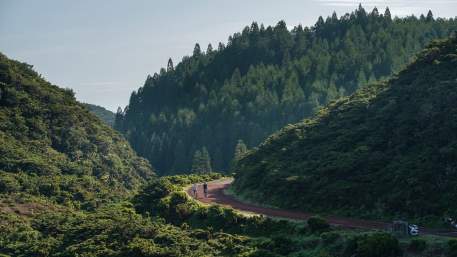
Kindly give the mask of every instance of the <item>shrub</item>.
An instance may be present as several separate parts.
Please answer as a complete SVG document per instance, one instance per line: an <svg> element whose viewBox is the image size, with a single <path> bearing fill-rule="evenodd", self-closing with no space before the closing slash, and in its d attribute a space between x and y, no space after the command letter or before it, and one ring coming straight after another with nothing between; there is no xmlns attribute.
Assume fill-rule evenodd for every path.
<svg viewBox="0 0 457 257"><path fill-rule="evenodd" d="M401 256L401 251L398 240L390 234L386 233L373 233L375 234L366 235L359 237L357 241L356 256L361 257L394 257Z"/></svg>
<svg viewBox="0 0 457 257"><path fill-rule="evenodd" d="M427 247L427 244L425 240L416 238L414 239L412 239L408 247L408 250L415 252L420 252L424 251Z"/></svg>
<svg viewBox="0 0 457 257"><path fill-rule="evenodd" d="M7 193L16 192L20 190L21 189L21 185L19 183L14 177L6 175L7 174L1 174L0 179L0 193Z"/></svg>
<svg viewBox="0 0 457 257"><path fill-rule="evenodd" d="M452 239L448 241L448 256L451 257L457 257L457 241L456 239Z"/></svg>
<svg viewBox="0 0 457 257"><path fill-rule="evenodd" d="M324 232L329 230L330 226L325 219L322 218L317 216L316 216L309 218L307 222L309 228L312 233L319 232Z"/></svg>
<svg viewBox="0 0 457 257"><path fill-rule="evenodd" d="M297 243L288 236L286 235L279 235L272 238L273 243L275 252L277 252L283 255L287 255L293 252L298 250L298 248Z"/></svg>
<svg viewBox="0 0 457 257"><path fill-rule="evenodd" d="M137 211L141 212L141 213L158 211L156 209L162 198L167 196L173 191L173 187L171 183L164 179L154 179L149 181L147 185L141 190L139 194L134 197L133 202Z"/></svg>
<svg viewBox="0 0 457 257"><path fill-rule="evenodd" d="M326 232L321 234L321 237L325 245L326 244L331 244L338 240L340 238L340 234L339 234L336 232Z"/></svg>

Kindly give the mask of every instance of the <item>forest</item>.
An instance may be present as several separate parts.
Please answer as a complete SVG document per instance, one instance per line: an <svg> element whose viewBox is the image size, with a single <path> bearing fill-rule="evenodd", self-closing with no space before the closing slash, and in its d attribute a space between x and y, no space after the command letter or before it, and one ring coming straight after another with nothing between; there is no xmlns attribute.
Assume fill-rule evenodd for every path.
<svg viewBox="0 0 457 257"><path fill-rule="evenodd" d="M266 257L457 257L457 240L454 234L423 233L417 236L397 234L387 228L345 226L331 223L329 215L385 224L400 218L430 228L449 229L442 217L457 217L457 103L457 20L435 18L431 11L422 16L392 17L388 8L381 13L376 8L368 12L360 5L358 9L342 16L320 17L314 26L289 29L282 20L273 27L254 23L215 48L209 45L205 51L196 43L192 56L186 56L175 66L172 60L158 73L147 77L144 86L131 94L129 105L114 114L99 106L78 102L74 90L49 83L32 65L11 59L0 52L0 257L199 257L203 256ZM196 200L189 193L192 185L234 179L230 188L219 188L223 195L255 206L309 212L307 219L277 218L244 211L212 202L215 193Z"/></svg>
<svg viewBox="0 0 457 257"><path fill-rule="evenodd" d="M206 50L196 43L192 56L186 56L175 66L172 60L159 72L147 77L144 86L132 93L128 106L116 113L115 128L123 133L138 154L148 159L154 166L159 174L185 173L191 171L196 158L198 163L202 152L208 152L206 162L212 167L207 170L228 171L233 162L236 145L240 142L248 148L256 146L272 133L284 126L312 116L318 109L335 99L352 94L359 88L384 79L400 70L409 63L411 58L433 39L446 37L457 29L457 21L453 19L434 18L432 12L419 17L409 16L404 18L392 17L388 8L383 13L375 8L368 13L361 5L357 10L339 17L336 13L326 18L320 17L313 27L297 26L290 31L282 20L275 26L265 26L255 23L230 36L226 44L221 43L216 47L209 45Z"/></svg>
<svg viewBox="0 0 457 257"><path fill-rule="evenodd" d="M388 81L373 84L348 97L333 102L319 111L316 117L288 126L273 134L255 149L247 153L237 164L234 186L239 194L245 194L256 201L268 203L283 208L290 208L385 220L406 219L431 225L442 222L443 217L456 217L457 206L454 199L457 194L457 162L457 138L454 132L457 127L457 37L434 42L421 52L410 65Z"/></svg>

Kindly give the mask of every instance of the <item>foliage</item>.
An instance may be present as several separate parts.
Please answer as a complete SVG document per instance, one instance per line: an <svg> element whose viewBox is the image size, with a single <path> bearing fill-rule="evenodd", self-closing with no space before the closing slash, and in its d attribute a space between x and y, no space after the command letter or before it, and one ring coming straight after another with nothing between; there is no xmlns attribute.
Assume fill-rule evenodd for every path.
<svg viewBox="0 0 457 257"><path fill-rule="evenodd" d="M149 206L149 201L159 203L143 215L136 212L131 203L125 202L104 205L92 211L84 211L58 206L47 206L44 211L28 218L2 212L0 204L0 255L24 257L29 256L106 256L110 257L135 256L241 256L247 257L258 256L377 256L378 253L386 253L387 257L399 243L387 235L348 231L333 230L323 233L319 236L309 233L310 229L302 229L300 225L284 221L277 221L262 217L244 217L228 209L217 206L206 207L197 205L179 190L189 183L196 183L221 176L213 174L183 175L154 179L143 189L133 201L136 209L141 205ZM166 224L165 220L172 220L175 225ZM167 209L160 205L165 202L168 204Z"/></svg>
<svg viewBox="0 0 457 257"><path fill-rule="evenodd" d="M205 173L212 172L211 161L211 159L207 150L204 146L201 151L199 150L196 151L192 162L192 170L191 168L192 173Z"/></svg>
<svg viewBox="0 0 457 257"><path fill-rule="evenodd" d="M243 158L243 156L247 153L248 149L248 148L244 142L242 141L244 140L239 139L235 147L234 154L234 156L231 164L231 168L233 168L239 160Z"/></svg>
<svg viewBox="0 0 457 257"><path fill-rule="evenodd" d="M227 253L227 248L225 242L231 240L236 240L237 247L231 250L233 254L224 254L224 256L238 256L242 253L247 253L253 248L245 245L247 238L239 236L233 236L220 233L211 233L209 238L203 239L194 237L192 230L185 230L145 218L135 213L133 209L127 204L117 204L104 207L92 213L77 212L69 215L62 213L47 213L36 218L30 223L13 216L1 214L0 231L0 252L13 256L117 256L221 256L222 252Z"/></svg>
<svg viewBox="0 0 457 257"><path fill-rule="evenodd" d="M46 81L27 64L11 60L0 53L0 193L16 193L20 192L48 197L61 204L93 208L100 202L125 195L138 188L140 184L153 175L150 165L147 161L137 156L123 137L93 115L81 104L76 101L73 92L52 85Z"/></svg>
<svg viewBox="0 0 457 257"><path fill-rule="evenodd" d="M425 240L417 238L413 238L415 239L412 239L409 245L408 250L412 251L413 252L423 252L427 247L427 242Z"/></svg>
<svg viewBox="0 0 457 257"><path fill-rule="evenodd" d="M456 157L457 136L454 132L457 128L456 118L457 114L457 38L434 42L419 55L414 62L388 82L375 84L339 101L333 102L313 119L287 126L271 136L256 149L252 150L238 163L234 186L235 191L259 201L282 207L377 218L408 217L419 222L432 219L438 220L444 215L457 209L457 204L454 200L457 194Z"/></svg>
<svg viewBox="0 0 457 257"><path fill-rule="evenodd" d="M90 112L94 114L107 124L112 127L114 126L115 114L112 112L108 110L103 107L96 105L85 103L82 104L90 111Z"/></svg>
<svg viewBox="0 0 457 257"><path fill-rule="evenodd" d="M354 239L354 244L347 244L351 247L355 247L355 249L351 249L347 248L346 251L350 251L345 255L349 256L368 257L398 257L402 255L402 251L400 247L397 239L391 235L387 233L375 233L371 234L358 236ZM352 253L355 252L355 255Z"/></svg>
<svg viewBox="0 0 457 257"><path fill-rule="evenodd" d="M451 257L456 257L457 255L457 240L453 239L448 241L448 256Z"/></svg>
<svg viewBox="0 0 457 257"><path fill-rule="evenodd" d="M252 217L246 217L240 214L236 213L233 209L223 208L219 206L213 206L207 207L198 205L195 201L190 200L188 196L182 191L182 187L195 183L199 183L220 178L222 175L215 173L198 174L167 176L152 180L133 198L133 203L137 211L144 214L148 213L152 216L164 218L168 222L177 225L185 223L193 227L218 230L222 230L229 233L241 233L253 235L262 235L264 236L280 232L293 232L297 229L286 221L275 221L271 219L256 216Z"/></svg>
<svg viewBox="0 0 457 257"><path fill-rule="evenodd" d="M309 229L314 233L317 232L324 232L328 230L329 230L330 226L325 219L322 218L317 216L312 216L314 217L309 218L307 222L308 224Z"/></svg>
<svg viewBox="0 0 457 257"><path fill-rule="evenodd" d="M325 20L321 17L311 28L298 26L290 31L282 20L275 26L265 27L256 23L229 37L227 45L221 44L214 51L211 45L206 52L197 44L193 55L184 57L181 62L172 68L164 69L152 76L148 76L143 86L131 95L129 105L117 113L115 127L125 135L138 153L150 160L161 174L171 174L191 170L194 153L206 146L211 157L212 166L215 170L227 171L232 161L237 140L242 139L248 147L256 146L269 135L289 123L293 123L311 115L322 106L335 99L352 93L357 89L371 82L383 79L400 69L409 62L410 58L433 39L446 37L457 28L456 19L438 19L412 16L392 19L388 11L381 15L376 8L368 13L361 7L353 12L339 17L335 14Z"/></svg>

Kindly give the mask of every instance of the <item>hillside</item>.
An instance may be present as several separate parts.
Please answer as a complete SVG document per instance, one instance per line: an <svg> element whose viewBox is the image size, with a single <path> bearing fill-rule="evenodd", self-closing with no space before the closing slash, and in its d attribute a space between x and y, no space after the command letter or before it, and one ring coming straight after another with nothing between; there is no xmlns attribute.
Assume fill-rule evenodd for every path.
<svg viewBox="0 0 457 257"><path fill-rule="evenodd" d="M197 43L191 57L186 55L176 67L172 60L160 72L148 77L143 87L132 93L129 105L118 113L115 127L125 135L138 153L152 162L160 174L190 171L195 152L208 150L214 170L227 170L232 160L237 142L241 139L249 147L256 146L272 133L289 123L293 123L310 116L318 109L332 100L352 93L362 85L385 78L409 63L411 57L423 48L432 39L446 37L457 28L457 21L453 19L435 19L431 13L420 17L392 18L388 9L382 14L376 9L370 12L360 8L339 18L336 13L326 18L319 17L315 25L309 28L298 26L289 31L283 20L275 26L266 27L256 23L229 37L226 45L221 43L216 47L210 46L205 50Z"/></svg>
<svg viewBox="0 0 457 257"><path fill-rule="evenodd" d="M316 118L289 125L271 136L256 149L250 152L238 163L236 180L234 184L236 191L258 201L282 207L312 211L381 218L390 217L409 217L424 221L449 215L456 217L457 173L457 117L457 38L452 39L434 42L418 55L415 61L388 82L375 84L339 101L331 103L320 111Z"/></svg>
<svg viewBox="0 0 457 257"><path fill-rule="evenodd" d="M103 107L96 105L85 103L83 103L84 106L89 109L89 110L103 121L112 127L114 125L115 115L114 113L108 110Z"/></svg>
<svg viewBox="0 0 457 257"><path fill-rule="evenodd" d="M84 106L76 101L72 91L52 85L35 72L30 65L11 60L0 53L0 193L20 193L46 197L60 204L75 205L84 204L83 208L93 208L98 202L125 195L139 187L145 180L153 175L152 169L147 161L137 156L123 137L88 111Z"/></svg>

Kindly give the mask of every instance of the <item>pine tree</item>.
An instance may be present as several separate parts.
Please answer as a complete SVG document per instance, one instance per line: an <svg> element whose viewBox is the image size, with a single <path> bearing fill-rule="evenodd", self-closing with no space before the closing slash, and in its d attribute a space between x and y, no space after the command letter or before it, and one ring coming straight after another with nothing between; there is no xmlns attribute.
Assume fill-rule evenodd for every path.
<svg viewBox="0 0 457 257"><path fill-rule="evenodd" d="M336 12L335 11L332 13L332 17L331 20L333 24L336 24L338 21L338 17Z"/></svg>
<svg viewBox="0 0 457 257"><path fill-rule="evenodd" d="M225 45L221 42L219 42L218 47L218 51L220 52L224 50L225 49Z"/></svg>
<svg viewBox="0 0 457 257"><path fill-rule="evenodd" d="M379 12L377 8L378 7L374 7L374 8L371 13L372 16L377 17L379 16Z"/></svg>
<svg viewBox="0 0 457 257"><path fill-rule="evenodd" d="M236 162L240 160L247 151L248 149L246 145L243 141L244 140L239 139L235 147L234 154L234 159L233 157L234 162Z"/></svg>
<svg viewBox="0 0 457 257"><path fill-rule="evenodd" d="M206 54L211 54L213 52L213 48L211 44L212 43L208 44Z"/></svg>
<svg viewBox="0 0 457 257"><path fill-rule="evenodd" d="M197 43L196 42L193 52L193 56L196 57L201 55L201 49L199 44Z"/></svg>
<svg viewBox="0 0 457 257"><path fill-rule="evenodd" d="M202 153L201 165L202 167L202 172L207 173L212 172L211 162L211 158L208 151L206 147L203 147L201 154Z"/></svg>
<svg viewBox="0 0 457 257"><path fill-rule="evenodd" d="M317 30L323 26L325 22L324 21L323 17L321 16L319 16L318 20L315 25L314 27L316 31Z"/></svg>
<svg viewBox="0 0 457 257"><path fill-rule="evenodd" d="M124 113L121 107L118 107L115 115L114 128L119 131L123 131L123 127Z"/></svg>
<svg viewBox="0 0 457 257"><path fill-rule="evenodd" d="M211 161L211 159L206 147L204 147L200 150L195 151L193 159L191 171L194 173L207 173L212 172Z"/></svg>
<svg viewBox="0 0 457 257"><path fill-rule="evenodd" d="M194 173L202 173L201 164L202 154L200 150L196 150L193 157L191 172Z"/></svg>
<svg viewBox="0 0 457 257"><path fill-rule="evenodd" d="M243 156L248 150L247 146L246 145L243 141L244 140L239 139L235 147L233 156L232 160L230 164L230 170L234 170L237 163Z"/></svg>
<svg viewBox="0 0 457 257"><path fill-rule="evenodd" d="M385 10L384 17L388 20L386 21L390 21L392 20L391 15L391 14L390 10L387 6Z"/></svg>
<svg viewBox="0 0 457 257"><path fill-rule="evenodd" d="M167 66L167 72L173 71L174 69L174 67L173 62L171 58L169 58Z"/></svg>
<svg viewBox="0 0 457 257"><path fill-rule="evenodd" d="M434 21L434 19L433 14L431 10L429 10L426 17L426 21L429 22Z"/></svg>

